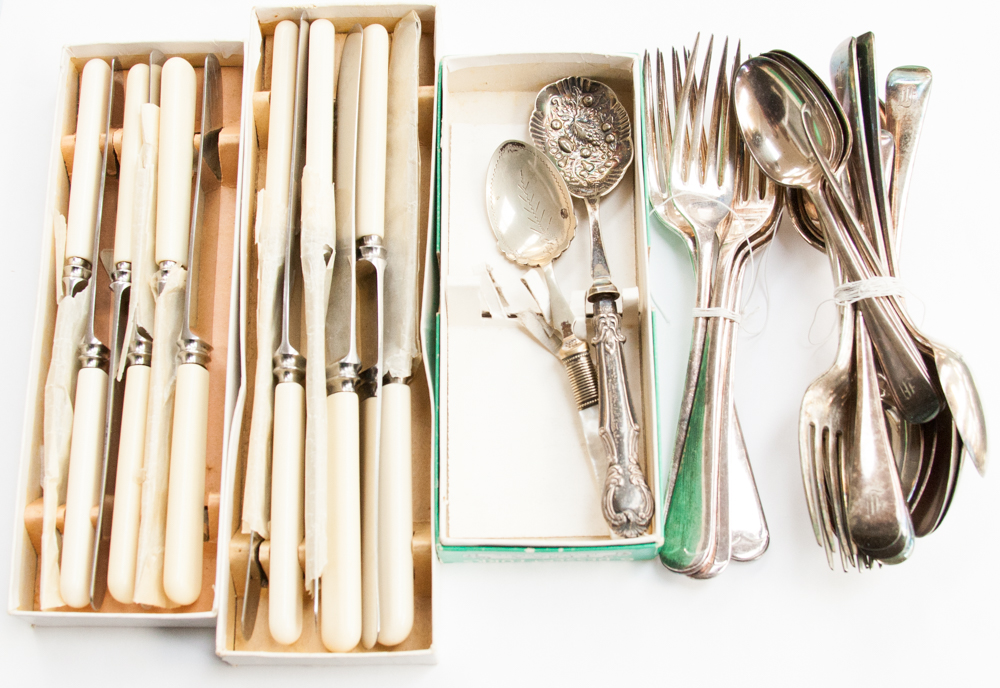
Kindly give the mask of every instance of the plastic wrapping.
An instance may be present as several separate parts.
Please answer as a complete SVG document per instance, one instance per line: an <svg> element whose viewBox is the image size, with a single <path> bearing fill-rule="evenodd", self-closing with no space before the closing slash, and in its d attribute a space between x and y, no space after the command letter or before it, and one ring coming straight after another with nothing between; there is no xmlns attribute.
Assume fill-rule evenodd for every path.
<svg viewBox="0 0 1000 688"><path fill-rule="evenodd" d="M134 602L154 606L168 608L175 606L168 599L163 588L163 565L171 435L177 362L176 347L182 324L187 271L180 267L176 267L169 273L162 291L156 299L153 356L148 405L141 505L141 515L137 554L136 578Z"/></svg>

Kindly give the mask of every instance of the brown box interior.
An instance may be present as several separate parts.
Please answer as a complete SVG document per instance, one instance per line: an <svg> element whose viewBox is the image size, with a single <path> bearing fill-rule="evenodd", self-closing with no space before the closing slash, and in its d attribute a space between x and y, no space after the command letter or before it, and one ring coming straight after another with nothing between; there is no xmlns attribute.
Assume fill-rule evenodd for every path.
<svg viewBox="0 0 1000 688"><path fill-rule="evenodd" d="M206 193L199 258L196 332L214 347L207 367L210 374L209 409L205 481L207 520L201 596L194 604L169 610L120 603L107 594L98 613L184 614L213 610L218 533L219 496L221 485L231 297L233 269L233 243L236 230L242 79L242 55L219 59L222 65L223 129L219 137L223 176L221 185ZM43 391L51 353L53 331L57 306L54 278L41 285L45 296L40 299L40 318L44 323L34 409L30 411L36 420L30 440L32 463L28 470L28 492L25 497L25 528L31 544L22 551L32 570L23 579L35 581L29 602L21 597L19 609L39 611L37 559L41 536L41 496ZM114 148L110 149L101 227L101 251L113 248L118 191L118 164L124 103L124 78L131 65L148 60L148 54L118 56L120 71L116 71L115 97L111 123ZM75 135L79 75L87 59L71 58L65 87L67 94L61 134L62 168L52 210L57 214L67 215ZM99 268L94 331L103 342L109 342L113 301L108 273ZM200 131L202 74L205 52L179 55L194 64L197 79L196 132ZM63 266L55 264L54 245L50 238L44 244L49 250L50 269L42 274L61 276ZM96 610L64 608L52 611L86 613ZM197 155L197 132L192 150ZM96 521L96 508L91 517Z"/></svg>
<svg viewBox="0 0 1000 688"><path fill-rule="evenodd" d="M432 400L423 366L417 365L411 383L413 420L412 431L412 486L414 538L415 613L413 631L404 642L391 648L378 644L369 651L358 645L352 653L389 652L393 653L429 649L432 642L431 622L432 514L431 472ZM253 374L247 373L247 393L242 420L233 494L232 522L228 524L234 537L230 550L230 590L233 602L227 605L225 648L230 651L253 653L326 653L313 618L313 600L305 594L303 604L303 631L298 641L288 646L278 644L271 638L267 624L268 602L267 587L262 589L252 638L244 639L240 622L242 612L246 563L246 536L240 536L245 467L253 401ZM265 186L268 108L267 97L270 87L271 53L275 28L282 19L298 20L299 10L258 11L263 44L254 85L252 130L244 173L249 176L249 216L243 219L243 232L254 232L256 193ZM434 21L423 19L420 56L419 129L421 157L421 207L418 227L421 234L420 261L425 253L431 187L432 137L435 74ZM254 370L258 353L256 345L257 262L256 247L247 240L246 339L244 346L247 372ZM309 19L329 18L337 30L336 67L339 72L340 58L347 32L355 25L382 24L391 32L399 18L335 16L340 8L322 8L310 12ZM270 358L272 352L263 352ZM423 352L424 357L434 353Z"/></svg>

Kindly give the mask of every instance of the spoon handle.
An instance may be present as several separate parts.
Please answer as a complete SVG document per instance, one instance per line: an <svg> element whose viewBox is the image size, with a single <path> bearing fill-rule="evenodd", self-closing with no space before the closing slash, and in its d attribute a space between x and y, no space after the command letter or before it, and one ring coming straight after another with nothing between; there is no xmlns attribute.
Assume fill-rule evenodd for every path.
<svg viewBox="0 0 1000 688"><path fill-rule="evenodd" d="M615 532L624 537L636 537L645 533L653 514L653 499L639 460L639 430L629 393L623 355L624 334L621 329L621 317L616 308L614 298L600 298L594 302L595 335L592 342L596 347L600 426L599 431L607 451L609 460L602 500L602 508L605 519Z"/></svg>
<svg viewBox="0 0 1000 688"><path fill-rule="evenodd" d="M645 533L653 516L653 498L639 460L640 429L629 394L623 348L625 337L621 328L621 315L617 312L616 303L619 293L611 281L600 238L599 208L597 200L588 198L587 205L594 250L594 281L587 298L593 303L595 335L592 341L596 348L600 424L599 432L608 454L608 468L602 498L602 510L606 521L615 533L624 537L637 537Z"/></svg>

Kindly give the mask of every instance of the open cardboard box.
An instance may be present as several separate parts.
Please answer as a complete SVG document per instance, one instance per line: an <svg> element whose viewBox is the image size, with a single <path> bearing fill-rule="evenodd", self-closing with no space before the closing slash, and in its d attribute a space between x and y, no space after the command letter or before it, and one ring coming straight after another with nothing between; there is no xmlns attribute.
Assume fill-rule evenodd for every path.
<svg viewBox="0 0 1000 688"><path fill-rule="evenodd" d="M254 241L257 192L265 186L271 57L275 27L284 19L298 22L304 10L309 20L330 19L337 30L337 70L346 34L355 25L383 24L390 32L399 20L415 9L421 21L420 75L421 217L420 227L429 227L431 194L433 105L435 98L435 8L429 5L359 5L328 7L255 8L251 15L250 35L246 47L243 100L246 120L242 143L242 207L239 247L241 257L239 330L242 347L239 364L240 387L231 435L220 517L220 609L215 652L231 664L298 664L425 663L433 661L432 611L434 559L432 553L432 454L434 415L429 375L423 367L432 365L433 345L423 342L423 366L416 367L411 385L413 421L412 493L414 536L415 615L412 633L402 644L392 647L357 648L347 653L330 653L323 647L313 613L313 601L309 595L303 597L303 631L298 641L286 647L272 639L268 626L268 590L262 588L252 638L243 638L241 619L248 552L248 534L240 532L253 397L253 373L258 355L271 356L272 352L259 353L256 349L257 250ZM428 247L427 275L433 275L433 244ZM261 563L267 573L266 548L262 546ZM430 298L425 274L424 303Z"/></svg>
<svg viewBox="0 0 1000 688"><path fill-rule="evenodd" d="M440 66L440 97L437 124L440 285L439 361L437 374L439 423L436 551L443 561L562 559L652 559L663 542L652 315L648 301L647 242L641 141L641 76L639 60L633 55L523 54L446 58ZM600 510L600 488L592 473L570 387L562 364L497 307L485 269L489 264L509 301L522 289L517 279L525 274L530 283L538 277L509 262L497 247L485 206L487 167L494 150L506 139L531 141L528 124L539 90L569 75L588 77L611 86L631 117L634 160L617 187L602 199L600 208L603 239L614 282L621 292L626 367L631 395L641 431L639 454L655 500L653 520L645 535L632 539L612 538ZM584 202L576 198L577 237L553 265L559 283L577 316L577 337L586 336L585 293L591 282L589 226ZM546 308L547 292L539 279L531 289Z"/></svg>
<svg viewBox="0 0 1000 688"><path fill-rule="evenodd" d="M238 263L235 239L239 214L239 154L243 52L241 43L137 43L88 45L67 48L63 53L44 217L41 264L21 449L8 611L35 624L54 625L205 626L213 625L218 607L216 575L220 495L226 444L236 396L236 378L229 372L238 370L236 267ZM155 48L167 57L182 56L196 66L198 94L201 90L202 64L207 53L215 53L222 65L223 125L219 143L223 174L222 185L207 194L200 255L197 332L214 347L209 365L210 388L205 491L206 535L201 596L190 606L166 610L119 603L107 593L100 610L63 608L41 611L38 596L38 557L41 535L42 426L44 388L51 355L56 309L56 281L62 276L62 257L57 255L53 229L58 218L67 214L78 101L79 76L84 64L91 58L117 59L124 70L147 60ZM102 267L94 269L98 284L95 331L101 340L108 343L112 302L108 276ZM102 250L113 245L117 204L118 172L106 179L101 237ZM124 94L121 81L117 86L112 121L114 155L120 155ZM200 95L195 130L200 131ZM110 161L109 169L117 170L117 163Z"/></svg>

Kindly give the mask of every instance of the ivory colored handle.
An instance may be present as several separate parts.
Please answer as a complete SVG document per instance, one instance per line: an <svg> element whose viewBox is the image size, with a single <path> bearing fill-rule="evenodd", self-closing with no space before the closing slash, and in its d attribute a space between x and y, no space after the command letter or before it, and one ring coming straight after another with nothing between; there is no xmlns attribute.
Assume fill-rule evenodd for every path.
<svg viewBox="0 0 1000 688"><path fill-rule="evenodd" d="M132 231L133 199L136 179L139 163L139 152L142 146L140 113L142 105L147 102L149 90L149 65L140 63L129 69L126 87L122 143L119 177L117 214L114 247L114 264L133 261L131 245Z"/></svg>
<svg viewBox="0 0 1000 688"><path fill-rule="evenodd" d="M361 549L362 563L362 645L369 650L377 643L380 620L379 616L378 557L379 550L378 515L378 503L379 477L376 471L377 464L376 445L376 423L379 398L372 395L361 403L361 430L363 434L361 467L363 472L362 483L362 545Z"/></svg>
<svg viewBox="0 0 1000 688"><path fill-rule="evenodd" d="M193 142L195 122L196 80L194 68L183 58L175 57L168 60L162 68L161 84L156 233L155 258L157 265L167 260L182 264L187 260L190 219L193 164Z"/></svg>
<svg viewBox="0 0 1000 688"><path fill-rule="evenodd" d="M102 149L100 145L100 137L104 132L107 119L107 106L109 81L112 75L110 66L103 59L91 59L82 71L67 226L66 256L91 260L92 256L99 185L101 174Z"/></svg>
<svg viewBox="0 0 1000 688"><path fill-rule="evenodd" d="M354 648L361 638L362 620L360 471L359 424L359 402L356 393L341 392L327 396L328 448L327 534L328 542L328 560L321 577L321 638L325 647L332 652L345 652Z"/></svg>
<svg viewBox="0 0 1000 688"><path fill-rule="evenodd" d="M169 599L179 605L187 605L196 601L202 591L206 450L209 379L209 371L196 363L178 365L172 431L164 557L164 591Z"/></svg>
<svg viewBox="0 0 1000 688"><path fill-rule="evenodd" d="M306 166L323 180L333 180L333 160L335 53L335 28L330 21L322 19L313 21L310 26L309 37L309 56L306 155Z"/></svg>
<svg viewBox="0 0 1000 688"><path fill-rule="evenodd" d="M79 371L75 398L65 517L63 532L60 578L60 593L69 607L82 608L90 604L90 589L94 539L94 530L90 517L92 508L97 505L100 486L99 473L102 461L108 374L99 368L84 368Z"/></svg>
<svg viewBox="0 0 1000 688"><path fill-rule="evenodd" d="M151 367L142 365L134 365L127 368L119 444L108 572L108 589L115 600L128 604L133 601L140 513L142 477L145 436L145 428Z"/></svg>
<svg viewBox="0 0 1000 688"><path fill-rule="evenodd" d="M412 519L411 436L411 399L409 385L393 382L382 387L382 406L379 478L379 600L380 624L378 642L386 646L397 645L407 638L412 628L414 616L414 575L412 551L413 524Z"/></svg>
<svg viewBox="0 0 1000 688"><path fill-rule="evenodd" d="M286 20L278 24L275 30L272 62L267 159L265 183L269 193L275 198L287 198L290 168L297 60L298 27L296 23Z"/></svg>
<svg viewBox="0 0 1000 688"><path fill-rule="evenodd" d="M303 474L305 419L305 391L303 385L293 382L283 382L275 386L271 496L270 558L269 585L269 627L272 638L281 645L290 645L300 638L302 630L303 574L298 557L298 547L303 538Z"/></svg>
<svg viewBox="0 0 1000 688"><path fill-rule="evenodd" d="M384 231L385 209L384 205L385 189L389 41L387 30L377 23L364 28L358 120L356 238L373 235L383 237Z"/></svg>

